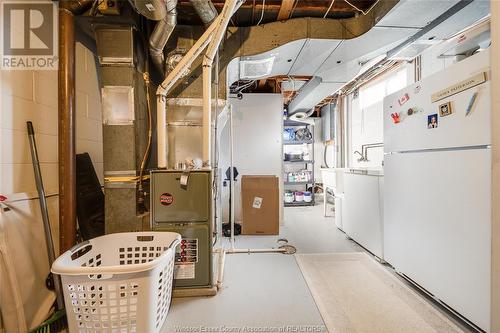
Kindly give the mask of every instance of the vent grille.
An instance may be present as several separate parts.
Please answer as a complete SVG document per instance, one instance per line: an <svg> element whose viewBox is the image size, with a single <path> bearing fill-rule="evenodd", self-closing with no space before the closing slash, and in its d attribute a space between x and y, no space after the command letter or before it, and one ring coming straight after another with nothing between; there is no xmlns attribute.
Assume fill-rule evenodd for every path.
<svg viewBox="0 0 500 333"><path fill-rule="evenodd" d="M389 60L405 60L409 61L412 60L419 55L425 50L430 47L436 44L436 41L430 40L420 40L410 44L402 49L398 52L389 58Z"/></svg>
<svg viewBox="0 0 500 333"><path fill-rule="evenodd" d="M270 58L255 60L244 60L240 61L240 79L256 79L264 77L270 75L272 71L273 65L276 57L270 57Z"/></svg>

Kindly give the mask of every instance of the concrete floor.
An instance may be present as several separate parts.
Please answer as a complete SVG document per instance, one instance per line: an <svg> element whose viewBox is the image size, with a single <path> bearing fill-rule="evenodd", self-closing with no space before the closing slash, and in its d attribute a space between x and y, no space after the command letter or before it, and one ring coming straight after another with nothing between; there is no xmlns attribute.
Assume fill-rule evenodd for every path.
<svg viewBox="0 0 500 333"><path fill-rule="evenodd" d="M163 333L186 332L210 332L214 333L225 332L326 332L323 321L295 259L293 255L275 254L232 254L226 256L223 289L214 297L178 298L173 300L170 312L162 331ZM364 251L361 247L346 238L345 234L337 229L332 218L323 218L322 206L318 205L314 207L285 208L285 225L280 228L281 232L279 236L237 236L236 248L262 248L277 247L277 238L287 238L290 244L296 246L298 253L316 253L353 252ZM450 314L437 306L439 310L448 315ZM226 247L229 247L229 241L225 239ZM450 318L456 322L455 318Z"/></svg>

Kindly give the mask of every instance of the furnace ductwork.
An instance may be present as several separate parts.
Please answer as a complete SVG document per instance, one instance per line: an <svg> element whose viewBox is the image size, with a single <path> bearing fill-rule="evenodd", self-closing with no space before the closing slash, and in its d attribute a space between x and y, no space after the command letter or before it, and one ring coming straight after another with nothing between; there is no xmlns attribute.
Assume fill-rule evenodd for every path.
<svg viewBox="0 0 500 333"><path fill-rule="evenodd" d="M150 47L150 55L153 63L158 70L164 75L165 73L165 60L163 50L175 27L177 23L177 13L176 8L177 4L177 0L166 0L167 13L166 17L162 20L157 23L153 32L151 35L149 43Z"/></svg>
<svg viewBox="0 0 500 333"><path fill-rule="evenodd" d="M83 13L91 6L94 1L92 0L74 0L70 1L64 1L63 5L61 7L66 9L70 11L75 15L79 15Z"/></svg>
<svg viewBox="0 0 500 333"><path fill-rule="evenodd" d="M213 4L210 0L190 0L190 2L193 7L205 26L209 25L214 21L218 14Z"/></svg>
<svg viewBox="0 0 500 333"><path fill-rule="evenodd" d="M158 70L164 75L166 71L165 64L165 59L163 50L169 39L177 23L177 12L176 8L177 4L177 0L167 0L165 4L167 10L167 14L165 18L157 23L151 36L149 42L150 55L153 63ZM190 0L190 2L202 21L206 26L210 25L217 16L217 11L210 0Z"/></svg>

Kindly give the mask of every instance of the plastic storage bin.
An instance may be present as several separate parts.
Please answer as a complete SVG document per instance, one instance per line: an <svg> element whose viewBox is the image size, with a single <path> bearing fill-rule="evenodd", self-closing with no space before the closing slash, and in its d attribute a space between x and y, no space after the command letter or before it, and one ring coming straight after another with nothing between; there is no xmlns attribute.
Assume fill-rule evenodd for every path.
<svg viewBox="0 0 500 333"><path fill-rule="evenodd" d="M306 192L303 192L303 198L304 202L308 203L312 202L312 193L308 191L304 191Z"/></svg>
<svg viewBox="0 0 500 333"><path fill-rule="evenodd" d="M159 332L166 318L171 300L175 250L181 239L180 234L169 232L136 232L111 234L95 238L75 246L60 256L52 266L52 272L61 275L62 284L68 321L69 332L88 333Z"/></svg>

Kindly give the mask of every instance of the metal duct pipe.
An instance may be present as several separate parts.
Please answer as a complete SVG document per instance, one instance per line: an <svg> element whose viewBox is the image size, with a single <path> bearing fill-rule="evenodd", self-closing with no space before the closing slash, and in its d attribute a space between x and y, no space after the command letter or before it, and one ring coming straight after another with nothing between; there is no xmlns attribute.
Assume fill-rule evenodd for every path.
<svg viewBox="0 0 500 333"><path fill-rule="evenodd" d="M318 76L314 76L314 77L310 79L307 83L300 88L295 97L288 105L288 115L289 117L296 113L300 111L304 111L303 105L307 105L307 103L303 103L304 99L310 94L315 91L322 82L322 78Z"/></svg>
<svg viewBox="0 0 500 333"><path fill-rule="evenodd" d="M61 1L60 7L62 8L63 7L67 10L74 14L79 15L85 12L94 2L94 0L74 0L72 1Z"/></svg>
<svg viewBox="0 0 500 333"><path fill-rule="evenodd" d="M314 113L315 109L316 108L312 108L309 110L299 110L295 111L292 115L289 115L289 119L292 120L296 121L300 121L304 120L308 118Z"/></svg>
<svg viewBox="0 0 500 333"><path fill-rule="evenodd" d="M205 26L209 25L214 21L218 14L211 0L190 0L190 2L193 7Z"/></svg>
<svg viewBox="0 0 500 333"><path fill-rule="evenodd" d="M177 23L177 13L176 8L177 4L177 0L168 0L166 2L167 14L165 18L157 23L150 37L149 44L150 55L153 63L159 71L163 74L165 73L165 60L163 50L175 27Z"/></svg>

